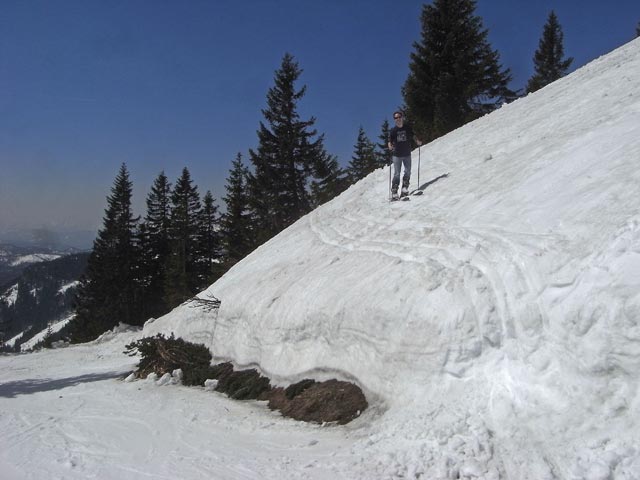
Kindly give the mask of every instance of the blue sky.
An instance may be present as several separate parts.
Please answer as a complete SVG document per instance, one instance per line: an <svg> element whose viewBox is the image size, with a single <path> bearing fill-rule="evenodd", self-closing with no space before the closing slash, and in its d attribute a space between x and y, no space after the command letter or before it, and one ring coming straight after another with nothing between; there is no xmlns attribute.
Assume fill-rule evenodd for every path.
<svg viewBox="0 0 640 480"><path fill-rule="evenodd" d="M134 186L134 205L138 214L144 214L144 200L155 177L163 170L173 182L186 165L202 194L210 189L220 205L230 164L239 151L248 159L248 149L257 147L257 131L273 76L286 52L293 54L303 70L298 86L307 85L307 93L298 106L303 118L317 117L316 129L325 135L325 147L345 165L349 162L361 124L371 139L377 139L382 123L402 101L400 90L408 74L409 56L420 37L420 14L424 1L306 0L189 0L1 0L0 5L0 230L23 228L70 228L93 229L101 226L107 196L121 163L127 163ZM492 47L499 51L502 65L512 70L514 90L523 88L533 71L532 59L549 12L554 8L564 31L565 55L574 57L573 70L633 39L640 17L640 3L636 0L593 1L587 0L478 0L477 14L482 17Z"/></svg>

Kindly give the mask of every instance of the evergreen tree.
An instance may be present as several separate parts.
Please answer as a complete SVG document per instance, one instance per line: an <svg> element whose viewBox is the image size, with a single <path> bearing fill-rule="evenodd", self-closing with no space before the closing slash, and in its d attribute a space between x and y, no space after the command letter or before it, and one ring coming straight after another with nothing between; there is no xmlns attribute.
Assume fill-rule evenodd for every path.
<svg viewBox="0 0 640 480"><path fill-rule="evenodd" d="M72 342L82 342L91 340L122 322L128 324L138 324L142 323L134 302L136 253L133 237L138 219L133 217L131 208L132 186L126 166L123 163L115 180L109 197L102 228L94 242L93 250L89 258L86 273L81 281L76 302L76 315L70 329Z"/></svg>
<svg viewBox="0 0 640 480"><path fill-rule="evenodd" d="M166 265L165 282L165 301L169 308L173 308L197 293L201 280L198 262L199 256L199 234L201 230L201 205L197 187L193 185L189 171L185 166L171 194L171 215L169 235L170 254Z"/></svg>
<svg viewBox="0 0 640 480"><path fill-rule="evenodd" d="M182 245L176 242L171 242L171 247L170 254L166 261L164 284L164 291L165 295L164 300L169 309L176 307L191 297L186 266L187 261L186 250Z"/></svg>
<svg viewBox="0 0 640 480"><path fill-rule="evenodd" d="M315 117L303 122L297 110L298 101L305 95L306 87L297 90L295 84L302 72L297 63L290 54L285 54L280 69L275 72L275 85L269 89L267 96L267 109L262 110L266 123L261 122L258 134L259 144L256 151L250 150L250 159L254 167L254 173L249 179L251 192L250 199L251 207L256 220L258 243L267 240L310 211L313 203L310 192L310 182L314 172L326 170L331 158L324 150L322 134L316 138L317 132L311 128L315 123Z"/></svg>
<svg viewBox="0 0 640 480"><path fill-rule="evenodd" d="M198 237L198 255L196 260L198 281L197 291L205 289L222 274L221 259L220 220L218 212L218 208L211 192L208 190L203 198L203 203L199 225L200 230Z"/></svg>
<svg viewBox="0 0 640 480"><path fill-rule="evenodd" d="M168 307L165 303L164 284L166 272L167 259L170 253L169 234L171 215L171 205L170 201L171 185L164 172L161 172L155 180L146 200L147 211L143 224L139 227L138 238L140 255L139 260L140 269L139 280L140 295L139 300L145 316L157 317L167 312Z"/></svg>
<svg viewBox="0 0 640 480"><path fill-rule="evenodd" d="M0 299L0 352L4 351L4 341L9 337L8 333L11 327L11 319L9 315L9 308L8 304L3 300L5 299Z"/></svg>
<svg viewBox="0 0 640 480"><path fill-rule="evenodd" d="M311 182L311 191L314 207L321 205L334 198L348 188L349 184L349 179L346 171L340 168L336 156L327 156L325 161L321 162L315 169L315 175L316 179Z"/></svg>
<svg viewBox="0 0 640 480"><path fill-rule="evenodd" d="M378 160L375 151L375 146L368 138L362 126L360 126L357 141L354 147L354 152L348 168L348 174L350 182L353 184L365 177L372 172L378 167Z"/></svg>
<svg viewBox="0 0 640 480"><path fill-rule="evenodd" d="M154 277L153 272L155 263L158 259L154 255L151 248L151 242L147 223L143 221L139 224L137 229L134 234L134 240L135 248L138 253L136 261L134 265L134 280L136 287L134 294L134 302L141 316L148 317L156 317L152 311L157 304L153 299L152 284Z"/></svg>
<svg viewBox="0 0 640 480"><path fill-rule="evenodd" d="M14 310L21 313L22 316L27 317L32 317L36 314L37 306L36 298L32 294L30 285L25 280L21 279L18 282L16 299L14 305Z"/></svg>
<svg viewBox="0 0 640 480"><path fill-rule="evenodd" d="M380 141L380 143L376 144L377 150L377 154L379 167L390 165L392 161L392 153L389 149L388 146L390 135L390 127L389 123L386 118L382 125L381 129L381 133L378 138Z"/></svg>
<svg viewBox="0 0 640 480"><path fill-rule="evenodd" d="M502 70L497 51L492 50L487 40L488 31L483 29L481 18L475 15L476 0L434 0L432 4L423 6L421 18L422 27L421 42L414 43L415 51L411 54L410 73L402 91L407 108L407 115L413 125L418 137L426 142L443 135L499 107L504 101L514 98L516 94L507 88L511 78L509 70Z"/></svg>
<svg viewBox="0 0 640 480"><path fill-rule="evenodd" d="M42 343L43 348L47 348L48 349L52 348L53 338L53 332L51 324L49 324L43 340Z"/></svg>
<svg viewBox="0 0 640 480"><path fill-rule="evenodd" d="M242 156L239 152L233 162L226 185L226 195L223 199L226 205L226 210L221 219L221 228L222 244L224 252L225 263L228 268L236 263L252 251L255 246L254 235L249 209L249 202L247 190L247 184L249 172L242 160Z"/></svg>
<svg viewBox="0 0 640 480"><path fill-rule="evenodd" d="M529 79L526 89L528 93L534 92L566 75L567 71L573 61L573 57L563 60L564 55L563 40L563 32L554 11L551 11L545 24L542 37L540 40L538 48L534 55L535 74Z"/></svg>

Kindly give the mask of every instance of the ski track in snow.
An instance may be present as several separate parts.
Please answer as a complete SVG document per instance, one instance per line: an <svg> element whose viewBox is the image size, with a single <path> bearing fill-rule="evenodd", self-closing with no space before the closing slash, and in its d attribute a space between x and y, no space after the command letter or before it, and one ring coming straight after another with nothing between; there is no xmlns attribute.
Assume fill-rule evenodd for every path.
<svg viewBox="0 0 640 480"><path fill-rule="evenodd" d="M431 290L440 287L434 283L433 271L448 272L438 276L444 281L461 280L468 295L467 303L474 316L478 338L467 360L472 360L487 347L497 349L508 339L522 350L520 356L532 355L545 340L544 332L548 327L548 316L537 299L544 288L530 259L541 256L562 240L553 235L535 235L508 231L488 226L475 227L454 225L440 220L436 216L424 218L425 209L412 204L411 208L417 208L421 219L411 218L412 213L409 206L392 204L388 215L372 216L365 211L361 216L358 209L347 207L344 212L322 210L309 218L311 230L323 244L346 251L388 256L407 262L429 267L419 282ZM419 437L417 458L399 461L398 470L392 475L414 477L418 471L405 471L401 465L417 465L442 461L436 457L429 458L428 452L445 444L446 448L469 460L459 471L472 475L487 475L483 478L499 478L503 472L500 462L493 458L492 434L490 428L465 414L455 411L447 413L440 411L438 415L446 415L454 426L436 440L423 435ZM444 462L432 472L448 479L455 472ZM462 358L458 357L449 373L455 376L463 376L466 367L456 372ZM415 228L394 231L393 226L403 221ZM547 461L543 461L536 470L551 472ZM428 194L413 200L417 203L431 201ZM510 377L509 366L503 363L503 376ZM506 377L506 384L518 383ZM463 434L469 429L474 433L470 436ZM403 431L414 431L416 425L412 426ZM391 238L384 236L391 230ZM508 396L515 396L511 390Z"/></svg>
<svg viewBox="0 0 640 480"><path fill-rule="evenodd" d="M336 213L332 211L310 215L310 227L319 240L326 245L351 252L363 252L388 256L406 262L428 266L419 282L431 289L439 287L434 282L433 271L458 272L439 276L445 281L456 275L461 276L468 287L469 302L475 314L479 331L484 332L483 340L498 348L505 337L526 341L527 337L539 343L542 330L548 323L548 317L537 300L543 288L543 284L530 260L550 250L553 243L562 241L552 235L540 235L512 232L490 227L471 227L452 225L436 218L424 218L425 210L419 207L420 219L412 218L408 205L390 209L389 215L373 216L367 211L362 214L356 209ZM419 228L393 230L397 220ZM419 197L415 202L429 202L430 196ZM527 319L527 324L518 324L517 319ZM384 237L391 230L392 238ZM523 308L535 311L522 312Z"/></svg>

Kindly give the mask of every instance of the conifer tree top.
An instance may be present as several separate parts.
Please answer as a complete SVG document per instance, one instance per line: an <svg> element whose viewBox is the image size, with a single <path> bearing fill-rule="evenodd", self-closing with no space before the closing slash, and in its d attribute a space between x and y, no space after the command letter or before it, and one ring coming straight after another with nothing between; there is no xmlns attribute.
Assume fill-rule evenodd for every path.
<svg viewBox="0 0 640 480"><path fill-rule="evenodd" d="M534 62L535 72L529 81L526 89L529 93L533 92L566 75L568 69L573 61L573 58L568 58L564 60L563 33L558 18L553 10L549 14L547 21L544 27L543 34L538 47L534 55Z"/></svg>
<svg viewBox="0 0 640 480"><path fill-rule="evenodd" d="M511 77L509 69L503 69L499 61L499 54L491 48L488 42L488 31L483 27L481 18L475 14L476 2L472 0L435 0L432 4L423 6L421 18L422 29L420 42L415 42L410 64L410 73L402 91L407 109L407 116L419 137L428 140L441 136L456 128L497 108L504 102L516 96L508 87Z"/></svg>

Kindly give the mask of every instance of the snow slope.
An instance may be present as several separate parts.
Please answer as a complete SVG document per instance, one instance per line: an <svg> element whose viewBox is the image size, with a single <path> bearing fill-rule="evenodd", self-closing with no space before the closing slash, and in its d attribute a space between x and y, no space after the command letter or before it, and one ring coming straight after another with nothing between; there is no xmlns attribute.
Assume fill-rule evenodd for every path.
<svg viewBox="0 0 640 480"><path fill-rule="evenodd" d="M146 325L142 333L122 333L92 344L31 355L0 357L0 466L10 479L43 477L23 473L26 464L59 478L195 478L492 479L640 479L640 100L640 40L636 40L538 92L505 107L414 152L414 172L419 154L424 194L406 202L387 203L388 169L378 170L333 201L310 214L255 251L201 295L213 295L223 302L217 315L187 304ZM287 384L304 377L322 378L339 377L358 382L373 406L347 427L320 428L280 419L254 402L238 404L204 391L139 382L114 384L113 378L132 368L132 360L118 355L127 341L160 332L207 344L219 359L232 359L238 366L255 365L277 382ZM58 394L72 399L53 403Z"/></svg>
<svg viewBox="0 0 640 480"><path fill-rule="evenodd" d="M243 364L257 364L270 376L284 380L337 372L356 381L388 409L375 423L380 432L367 450L374 465L385 453L405 464L411 456L428 478L456 478L452 472L470 463L469 469L488 476L522 479L589 477L591 471L614 471L622 478L640 478L639 401L640 343L640 47L638 39L535 94L507 106L420 149L421 179L434 182L409 203L387 203L388 170L378 170L329 204L307 216L247 258L206 292L222 300L218 318L181 307L146 330L170 332L206 343L218 355ZM380 476L394 473L380 464Z"/></svg>
<svg viewBox="0 0 640 480"><path fill-rule="evenodd" d="M58 254L31 254L27 255L21 256L13 260L10 264L12 266L16 266L24 264L30 264L44 262L53 260L57 259L62 256Z"/></svg>
<svg viewBox="0 0 640 480"><path fill-rule="evenodd" d="M17 299L18 295L18 284L16 283L7 289L0 297L0 301L4 301L8 307L14 305Z"/></svg>
<svg viewBox="0 0 640 480"><path fill-rule="evenodd" d="M58 332L65 326L75 317L75 312L59 320L50 323L47 329L41 331L32 338L21 345L21 351L26 351L31 350L39 343L45 340L49 332L53 334Z"/></svg>

